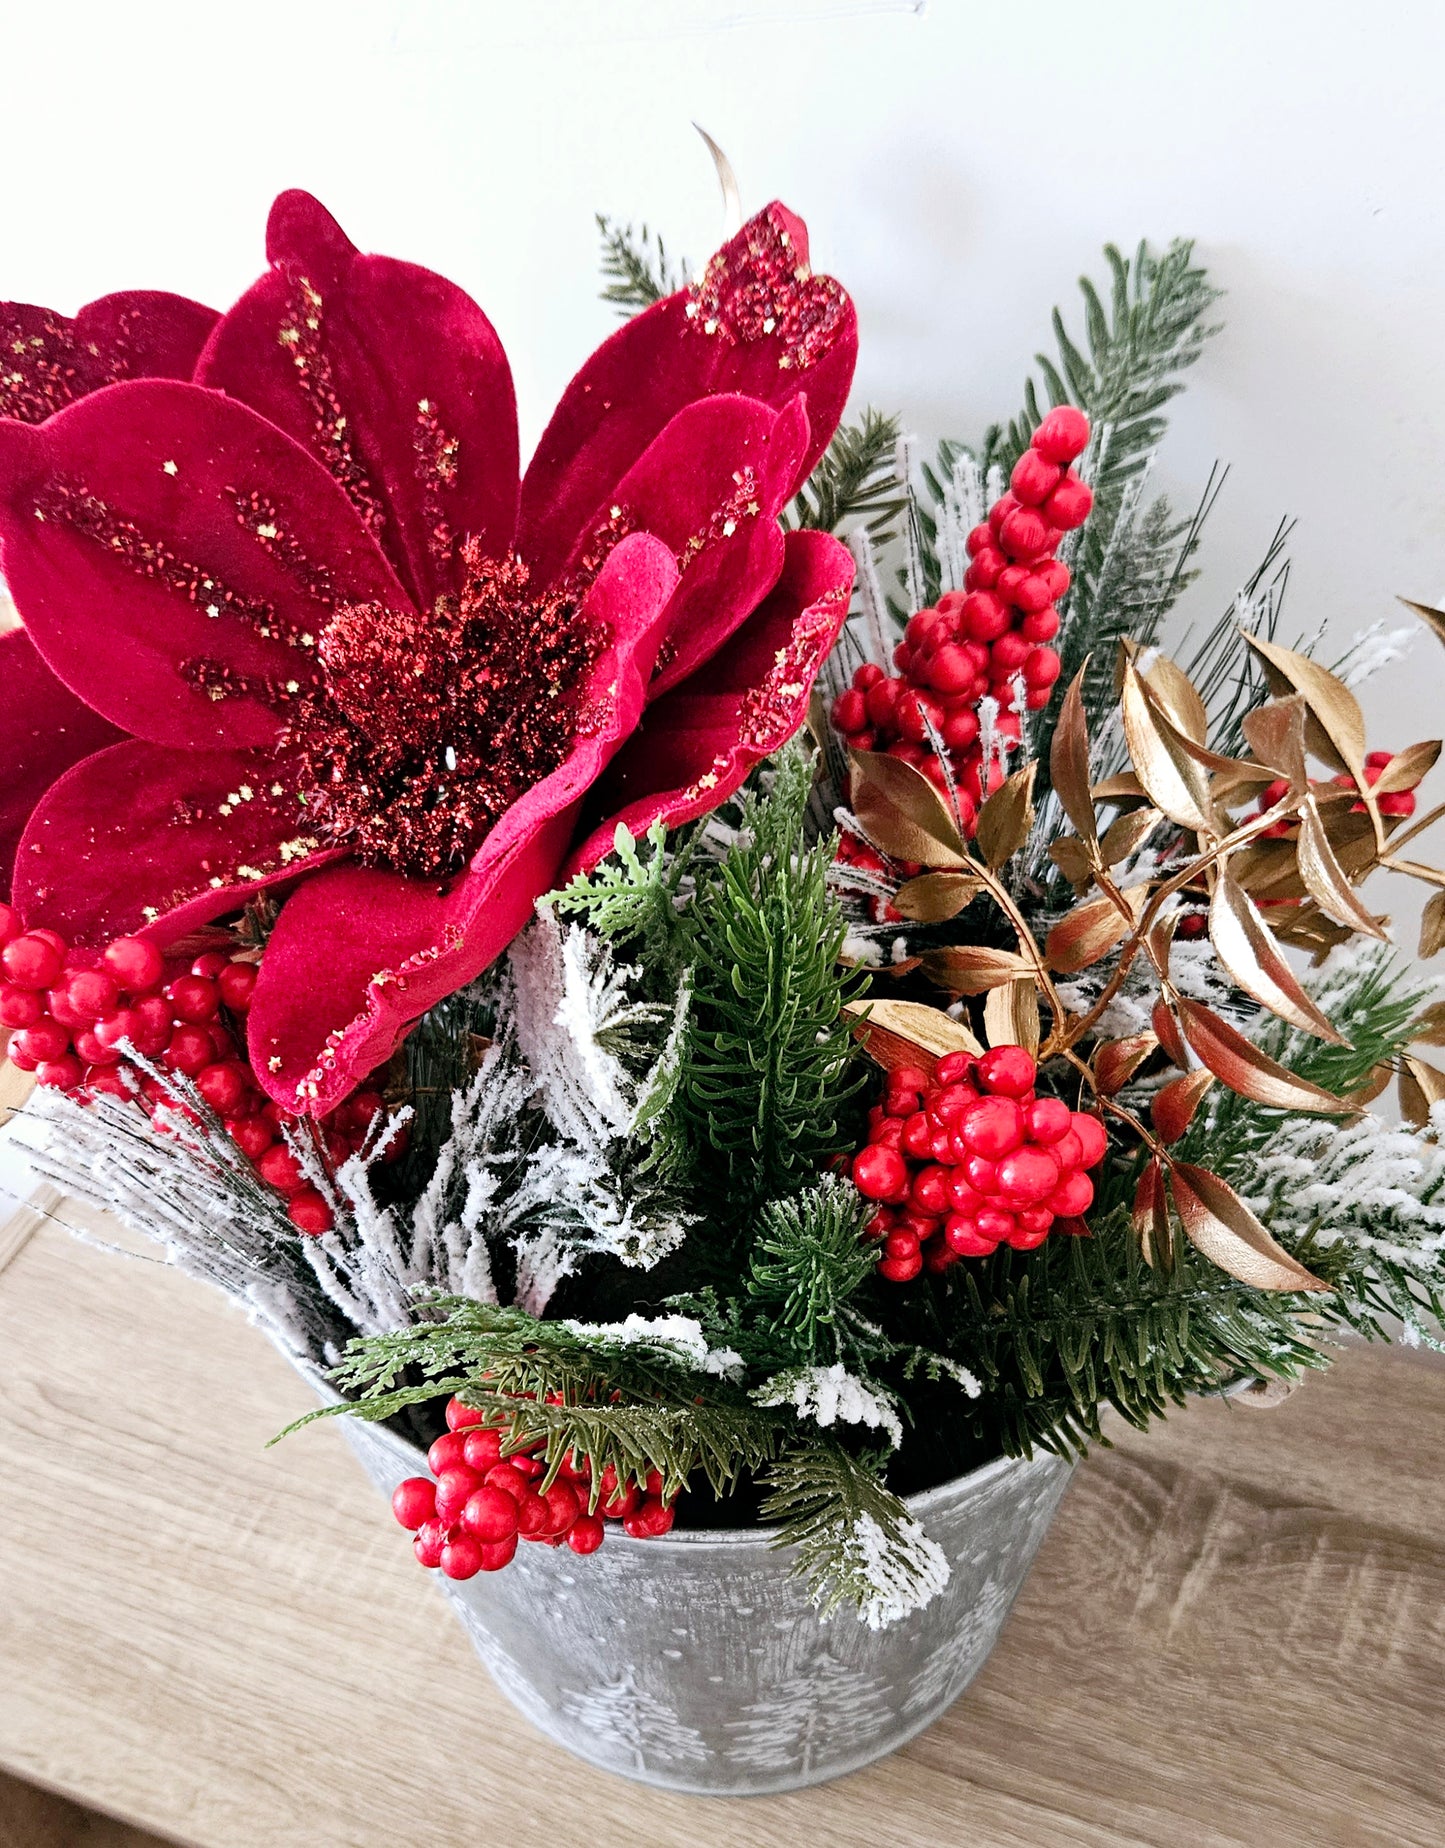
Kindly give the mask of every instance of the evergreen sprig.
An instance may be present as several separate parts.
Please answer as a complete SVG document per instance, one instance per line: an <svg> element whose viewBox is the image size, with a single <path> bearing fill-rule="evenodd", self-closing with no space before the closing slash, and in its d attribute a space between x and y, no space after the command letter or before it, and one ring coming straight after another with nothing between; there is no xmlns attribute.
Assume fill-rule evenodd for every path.
<svg viewBox="0 0 1445 1848"><path fill-rule="evenodd" d="M606 282L600 298L615 307L624 318L639 312L684 286L687 265L670 260L663 238L645 225L622 224L599 212L595 219L601 240L601 269Z"/></svg>
<svg viewBox="0 0 1445 1848"><path fill-rule="evenodd" d="M682 887L691 862L695 835L686 832L669 839L661 823L653 823L641 844L619 823L612 851L589 875L577 874L569 884L541 901L563 915L580 918L603 937L630 946L648 971L673 983L687 956L687 931L680 914Z"/></svg>
<svg viewBox="0 0 1445 1848"><path fill-rule="evenodd" d="M839 1325L844 1307L874 1271L877 1255L861 1234L871 1208L852 1185L827 1176L805 1193L769 1204L762 1212L752 1246L748 1287L757 1317L766 1322L783 1358L810 1362L828 1345L831 1359L839 1358L842 1341Z"/></svg>
<svg viewBox="0 0 1445 1848"><path fill-rule="evenodd" d="M845 528L864 527L877 547L889 544L897 535L898 523L908 506L907 486L899 479L897 459L900 420L868 407L857 421L840 426L814 471L787 511L785 522L790 528L811 528L841 534Z"/></svg>
<svg viewBox="0 0 1445 1848"><path fill-rule="evenodd" d="M825 1619L847 1602L874 1626L908 1609L921 1608L947 1579L947 1561L883 1480L881 1456L873 1452L856 1455L836 1443L825 1441L788 1449L766 1470L768 1493L761 1507L762 1519L780 1524L773 1546L798 1549L793 1572L807 1582L812 1601Z"/></svg>
<svg viewBox="0 0 1445 1848"><path fill-rule="evenodd" d="M826 880L834 856L831 838L809 844L805 828L813 771L811 755L795 747L780 757L769 797L748 796L739 838L699 887L684 916L695 986L678 1096L699 1152L699 1180L722 1213L737 1222L807 1183L852 1139L846 1108L866 1081L841 1010L862 993L862 980L838 969L847 924Z"/></svg>
<svg viewBox="0 0 1445 1848"><path fill-rule="evenodd" d="M370 1422L389 1420L408 1407L455 1395L506 1430L505 1451L542 1442L547 1469L540 1486L549 1486L564 1461L575 1453L591 1459L594 1486L610 1464L620 1482L660 1471L666 1496L679 1492L698 1473L721 1495L746 1471L756 1470L776 1454L784 1419L757 1407L719 1379L689 1370L665 1344L580 1332L565 1322L538 1319L519 1309L479 1303L465 1298L431 1298L425 1307L436 1318L406 1329L352 1341L329 1377L346 1402L312 1412L288 1428L293 1431L319 1418L350 1413Z"/></svg>

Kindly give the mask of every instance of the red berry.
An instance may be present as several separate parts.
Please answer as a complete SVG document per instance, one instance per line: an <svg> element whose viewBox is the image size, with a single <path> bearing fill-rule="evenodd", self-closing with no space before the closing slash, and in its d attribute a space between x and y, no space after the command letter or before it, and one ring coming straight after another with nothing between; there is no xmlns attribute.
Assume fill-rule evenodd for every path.
<svg viewBox="0 0 1445 1848"><path fill-rule="evenodd" d="M1032 447L1047 461L1063 466L1074 460L1087 446L1089 438L1089 424L1084 414L1071 405L1061 405L1050 411L1033 434Z"/></svg>
<svg viewBox="0 0 1445 1848"><path fill-rule="evenodd" d="M1034 1206L1018 1209L1015 1214L1019 1233L1032 1237L1037 1235L1041 1240L1052 1228L1055 1216L1047 1207Z"/></svg>
<svg viewBox="0 0 1445 1848"><path fill-rule="evenodd" d="M443 1574L452 1580L463 1581L475 1576L483 1567L482 1547L468 1532L454 1529L441 1551L440 1564Z"/></svg>
<svg viewBox="0 0 1445 1848"><path fill-rule="evenodd" d="M0 946L5 945L21 934L20 916L17 910L7 903L0 902Z"/></svg>
<svg viewBox="0 0 1445 1848"><path fill-rule="evenodd" d="M921 1213L931 1216L941 1215L949 1209L948 1189L949 1170L944 1166L933 1164L926 1167L914 1178L910 1191L910 1201Z"/></svg>
<svg viewBox="0 0 1445 1848"><path fill-rule="evenodd" d="M65 952L40 933L33 931L9 940L0 952L0 964L7 978L18 987L30 989L47 989L55 984L64 969Z"/></svg>
<svg viewBox="0 0 1445 1848"><path fill-rule="evenodd" d="M11 1047L18 1046L28 1057L38 1062L60 1060L70 1051L71 1039L69 1031L49 1016L43 1015L38 1021L15 1034Z"/></svg>
<svg viewBox="0 0 1445 1848"><path fill-rule="evenodd" d="M118 1064L122 1056L117 1048L106 1046L97 1039L93 1032L81 1031L75 1035L74 1048L77 1055L88 1065L110 1066Z"/></svg>
<svg viewBox="0 0 1445 1848"><path fill-rule="evenodd" d="M92 1064L85 1072L83 1082L87 1089L93 1092L104 1093L129 1101L134 1094L123 1073L118 1068Z"/></svg>
<svg viewBox="0 0 1445 1848"><path fill-rule="evenodd" d="M455 1524L461 1517L462 1511L468 1502L483 1486L481 1478L463 1464L451 1464L438 1475L436 1486L436 1516L448 1526Z"/></svg>
<svg viewBox="0 0 1445 1848"><path fill-rule="evenodd" d="M1059 1163L1062 1172L1066 1173L1083 1166L1083 1147L1071 1126L1069 1133L1050 1147L1050 1151Z"/></svg>
<svg viewBox="0 0 1445 1848"><path fill-rule="evenodd" d="M297 1229L307 1236L319 1236L333 1229L334 1218L331 1206L320 1192L313 1188L307 1187L292 1194L287 1203L288 1216Z"/></svg>
<svg viewBox="0 0 1445 1848"><path fill-rule="evenodd" d="M149 940L137 937L120 937L109 944L103 953L104 965L124 990L132 994L151 988L161 981L165 968L164 960L158 948Z"/></svg>
<svg viewBox="0 0 1445 1848"><path fill-rule="evenodd" d="M214 1062L215 1048L210 1036L201 1025L183 1023L172 1032L160 1062L169 1069L194 1077ZM97 1031L104 1038L102 1030L110 1024L103 1021Z"/></svg>
<svg viewBox="0 0 1445 1848"><path fill-rule="evenodd" d="M991 1096L980 1100L962 1121L961 1132L964 1143L972 1153L994 1162L1019 1147L1024 1138L1024 1120L1020 1105L1010 1096Z"/></svg>
<svg viewBox="0 0 1445 1848"><path fill-rule="evenodd" d="M1017 499L1026 506L1038 506L1044 502L1057 486L1062 476L1059 466L1048 461L1033 447L1024 452L1015 465L1010 477L1010 486Z"/></svg>
<svg viewBox="0 0 1445 1848"><path fill-rule="evenodd" d="M498 1463L486 1473L486 1480L489 1485L496 1487L517 1500L532 1493L528 1477L517 1468L511 1460Z"/></svg>
<svg viewBox="0 0 1445 1848"><path fill-rule="evenodd" d="M1101 1120L1096 1116L1081 1112L1074 1112L1071 1117L1072 1132L1078 1138L1081 1154L1079 1165L1086 1169L1094 1168L1103 1158L1107 1150L1107 1133Z"/></svg>
<svg viewBox="0 0 1445 1848"><path fill-rule="evenodd" d="M248 1069L236 1061L206 1065L197 1075L196 1084L202 1095L218 1114L226 1115L236 1110L250 1089L250 1075Z"/></svg>
<svg viewBox="0 0 1445 1848"><path fill-rule="evenodd" d="M423 1522L413 1541L413 1550L416 1557L423 1566L434 1569L441 1564L442 1552L447 1540L447 1530L439 1520L431 1519Z"/></svg>
<svg viewBox="0 0 1445 1848"><path fill-rule="evenodd" d="M1020 633L1026 641L1036 644L1051 642L1057 635L1060 627L1060 618L1057 610L1051 605L1026 617L1020 626Z"/></svg>
<svg viewBox="0 0 1445 1848"><path fill-rule="evenodd" d="M120 1001L120 990L115 980L103 969L76 970L68 974L65 985L71 1007L89 1025L114 1012Z"/></svg>
<svg viewBox="0 0 1445 1848"><path fill-rule="evenodd" d="M1012 559L1019 562L1030 562L1049 549L1050 522L1044 511L1019 506L1009 512L1000 524L999 534L1000 548ZM1060 490L1055 490L1054 499Z"/></svg>
<svg viewBox="0 0 1445 1848"><path fill-rule="evenodd" d="M989 1091L1010 1099L1020 1099L1034 1087L1038 1068L1031 1055L1022 1046L1000 1045L985 1053L977 1064L980 1082Z"/></svg>
<svg viewBox="0 0 1445 1848"><path fill-rule="evenodd" d="M17 1044L17 1038L11 1038L7 1050L7 1056L16 1069L26 1072L34 1072L39 1062L29 1057L25 1052L22 1045Z"/></svg>
<svg viewBox="0 0 1445 1848"><path fill-rule="evenodd" d="M968 1185L975 1192L984 1196L992 1196L998 1192L997 1162L980 1155L967 1154L962 1163L963 1172Z"/></svg>
<svg viewBox="0 0 1445 1848"><path fill-rule="evenodd" d="M272 1126L264 1117L258 1115L246 1117L227 1117L224 1126L227 1133L244 1156L254 1163L274 1144L275 1138Z"/></svg>
<svg viewBox="0 0 1445 1848"><path fill-rule="evenodd" d="M1042 506L1041 513L1051 524L1066 531L1083 525L1093 507L1093 491L1076 476L1071 473L1064 477Z"/></svg>
<svg viewBox="0 0 1445 1848"><path fill-rule="evenodd" d="M501 1433L494 1428L465 1428L463 1450L464 1460L467 1466L485 1475L501 1461Z"/></svg>
<svg viewBox="0 0 1445 1848"><path fill-rule="evenodd" d="M1050 1196L1060 1184L1060 1168L1054 1157L1042 1148L1026 1145L1004 1156L998 1164L999 1195L1008 1206L1035 1204Z"/></svg>
<svg viewBox="0 0 1445 1848"><path fill-rule="evenodd" d="M1017 1227L1014 1215L1010 1212L994 1206L988 1206L980 1210L974 1217L974 1222L980 1236L996 1243L1010 1241L1016 1232Z"/></svg>
<svg viewBox="0 0 1445 1848"><path fill-rule="evenodd" d="M899 1256L885 1256L877 1266L879 1273L890 1282L905 1283L917 1277L923 1268L923 1256L920 1248L915 1244L910 1252Z"/></svg>
<svg viewBox="0 0 1445 1848"><path fill-rule="evenodd" d="M1088 1175L1080 1170L1074 1170L1064 1176L1059 1186L1046 1202L1049 1209L1061 1219L1082 1216L1092 1204L1094 1196L1094 1186Z"/></svg>
<svg viewBox="0 0 1445 1848"><path fill-rule="evenodd" d="M427 1477L411 1477L399 1484L392 1496L392 1507L396 1520L406 1529L416 1531L426 1522L436 1518L436 1485Z"/></svg>
<svg viewBox="0 0 1445 1848"><path fill-rule="evenodd" d="M38 1061L35 1067L35 1077L40 1085L64 1091L73 1090L81 1084L84 1074L84 1068L79 1059L72 1054L67 1053L55 1059Z"/></svg>
<svg viewBox="0 0 1445 1848"><path fill-rule="evenodd" d="M897 1150L875 1142L857 1154L852 1161L852 1177L860 1192L868 1198L884 1201L900 1201L907 1195L909 1181L907 1164Z"/></svg>
<svg viewBox="0 0 1445 1848"><path fill-rule="evenodd" d="M974 1217L961 1213L953 1213L944 1223L944 1239L949 1249L959 1257L974 1257L990 1255L996 1248L997 1240L985 1236L980 1230Z"/></svg>
<svg viewBox="0 0 1445 1848"><path fill-rule="evenodd" d="M674 1521L674 1512L671 1504L665 1504L656 1496L648 1496L637 1510L623 1519L624 1531L632 1538L643 1538L659 1537L670 1530Z"/></svg>
<svg viewBox="0 0 1445 1848"><path fill-rule="evenodd" d="M11 1029L27 1027L39 1021L45 1011L45 1004L40 992L6 983L0 983L0 1025Z"/></svg>
<svg viewBox="0 0 1445 1848"><path fill-rule="evenodd" d="M1055 650L1047 646L1035 646L1029 652L1023 664L1023 673L1027 687L1035 689L1048 689L1058 680L1061 669L1060 657Z"/></svg>
<svg viewBox="0 0 1445 1848"><path fill-rule="evenodd" d="M945 1087L966 1081L972 1072L975 1055L960 1051L947 1054L939 1061L936 1068L935 1077L938 1084Z"/></svg>
<svg viewBox="0 0 1445 1848"><path fill-rule="evenodd" d="M993 643L1008 631L1012 618L1009 606L997 595L987 590L970 593L964 604L962 615L963 629L970 640L982 644Z"/></svg>
<svg viewBox="0 0 1445 1848"><path fill-rule="evenodd" d="M481 1570L486 1571L500 1570L510 1563L515 1556L518 1544L518 1536L514 1534L505 1539L494 1543L479 1543L479 1551Z"/></svg>
<svg viewBox="0 0 1445 1848"><path fill-rule="evenodd" d="M245 1013L249 1008L258 973L256 965L245 962L229 962L216 978L221 1002L234 1013Z"/></svg>
<svg viewBox="0 0 1445 1848"><path fill-rule="evenodd" d="M1058 1143L1072 1128L1072 1114L1067 1105L1060 1099L1045 1097L1037 1099L1025 1107L1025 1118L1028 1136L1036 1145L1049 1146Z"/></svg>
<svg viewBox="0 0 1445 1848"><path fill-rule="evenodd" d="M463 1430L483 1423L485 1414L465 1404L460 1398L454 1396L448 1400L444 1415L448 1429L452 1431Z"/></svg>
<svg viewBox="0 0 1445 1848"><path fill-rule="evenodd" d="M213 979L219 975L222 970L229 966L230 958L226 951L212 950L203 953L194 960L191 966L190 973L194 975Z"/></svg>
<svg viewBox="0 0 1445 1848"><path fill-rule="evenodd" d="M461 1436L448 1432L434 1441L427 1454L428 1465L434 1476L438 1477L447 1470L464 1466L463 1441Z"/></svg>
<svg viewBox="0 0 1445 1848"><path fill-rule="evenodd" d="M465 1501L460 1514L461 1523L479 1540L488 1544L494 1544L515 1536L518 1530L518 1510L516 1501L499 1488L488 1484L476 1489Z"/></svg>
<svg viewBox="0 0 1445 1848"><path fill-rule="evenodd" d="M580 1556L586 1556L596 1551L601 1545L605 1537L604 1521L595 1514L581 1514L566 1534L567 1545Z"/></svg>
<svg viewBox="0 0 1445 1848"><path fill-rule="evenodd" d="M310 1185L294 1153L279 1141L266 1150L256 1164L259 1175L268 1185L285 1194L296 1194Z"/></svg>
<svg viewBox="0 0 1445 1848"><path fill-rule="evenodd" d="M166 992L176 1016L181 1021L193 1023L204 1022L214 1018L220 1007L220 992L215 981L202 976L183 975L170 984Z"/></svg>
<svg viewBox="0 0 1445 1848"><path fill-rule="evenodd" d="M576 1491L571 1485L558 1478L541 1498L546 1506L547 1523L540 1537L559 1537L565 1534L582 1510Z"/></svg>

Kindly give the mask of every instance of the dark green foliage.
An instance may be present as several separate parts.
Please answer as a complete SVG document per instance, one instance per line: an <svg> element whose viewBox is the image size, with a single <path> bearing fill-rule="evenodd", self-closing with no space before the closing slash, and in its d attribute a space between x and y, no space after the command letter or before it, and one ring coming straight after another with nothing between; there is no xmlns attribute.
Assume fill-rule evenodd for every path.
<svg viewBox="0 0 1445 1848"><path fill-rule="evenodd" d="M589 875L577 875L566 887L546 900L560 915L578 918L599 934L627 947L628 953L637 955L645 969L674 986L678 971L686 965L689 947L687 926L681 914L681 891L692 860L693 834L683 833L669 842L660 824L654 824L641 845L619 827L613 853Z"/></svg>
<svg viewBox="0 0 1445 1848"><path fill-rule="evenodd" d="M1185 1247L1169 1275L1151 1270L1144 1262L1123 1211L1094 1221L1088 1238L1053 1237L1032 1254L1001 1251L981 1264L957 1266L945 1313L952 1350L978 1374L984 1389L975 1417L1013 1455L1039 1448L1069 1455L1102 1438L1100 1410L1107 1402L1138 1427L1194 1394L1214 1391L1234 1377L1252 1374L1289 1378L1327 1363L1294 1320L1301 1310L1317 1308L1320 1298L1263 1293L1237 1281Z"/></svg>
<svg viewBox="0 0 1445 1848"><path fill-rule="evenodd" d="M783 1359L810 1360L832 1347L834 1359L843 1344L839 1324L843 1307L873 1273L877 1253L862 1239L862 1229L872 1210L851 1185L828 1186L825 1182L806 1194L768 1204L761 1214L752 1247L748 1288L758 1319L767 1324Z"/></svg>
<svg viewBox="0 0 1445 1848"><path fill-rule="evenodd" d="M775 1454L785 1414L763 1411L712 1379L706 1402L699 1402L698 1378L666 1345L616 1341L575 1331L565 1322L538 1320L521 1310L440 1297L426 1305L435 1319L402 1331L353 1341L330 1378L349 1403L310 1414L289 1429L344 1411L374 1422L392 1417L407 1407L454 1394L507 1428L510 1448L545 1440L549 1482L570 1453L583 1453L592 1460L594 1480L611 1464L621 1481L661 1471L666 1495L679 1491L696 1471L721 1495L744 1470L756 1469Z"/></svg>
<svg viewBox="0 0 1445 1848"><path fill-rule="evenodd" d="M866 1080L841 1009L862 993L862 981L839 971L837 960L847 930L841 909L826 885L833 841L807 842L805 824L812 777L812 757L795 748L779 759L770 798L748 797L738 840L700 883L685 916L694 995L678 1096L698 1152L698 1181L715 1210L736 1221L811 1181L831 1156L850 1145L853 1130L848 1107Z"/></svg>
<svg viewBox="0 0 1445 1848"><path fill-rule="evenodd" d="M845 527L863 526L878 547L895 538L898 523L908 506L907 490L898 477L896 456L900 425L897 416L886 416L869 407L857 422L840 426L813 473L788 510L787 525L796 528L812 528L841 534Z"/></svg>
<svg viewBox="0 0 1445 1848"><path fill-rule="evenodd" d="M670 260L662 237L644 225L620 224L599 212L595 219L601 239L601 269L607 280L600 299L616 307L625 319L683 287L687 265Z"/></svg>

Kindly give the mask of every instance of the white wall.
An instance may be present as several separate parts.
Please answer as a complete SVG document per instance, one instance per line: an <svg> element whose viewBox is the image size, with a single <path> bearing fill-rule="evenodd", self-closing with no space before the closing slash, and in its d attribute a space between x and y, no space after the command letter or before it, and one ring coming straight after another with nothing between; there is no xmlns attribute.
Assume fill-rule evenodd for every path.
<svg viewBox="0 0 1445 1848"><path fill-rule="evenodd" d="M1340 637L1392 610L1391 593L1445 594L1445 249L1440 160L1445 12L1434 0L1217 0L1191 11L1154 0L1036 0L1018 7L932 0L925 11L889 0L471 0L25 7L0 0L7 165L0 293L66 308L119 285L169 286L224 306L259 268L265 208L274 190L300 183L320 193L363 246L412 257L450 274L476 293L509 343L528 437L610 316L597 301L593 210L648 217L694 258L716 241L715 183L688 121L700 119L730 152L750 207L780 195L810 220L816 261L846 280L862 312L858 398L902 409L923 437L971 433L1012 407L1049 312L1105 242L1192 235L1228 296L1228 326L1179 408L1161 479L1188 500L1218 456L1233 467L1192 605L1209 616L1247 573L1282 512L1298 516L1291 615L1299 629L1326 620ZM1412 660L1366 689L1378 744L1395 745L1444 730L1445 656L1423 637Z"/></svg>

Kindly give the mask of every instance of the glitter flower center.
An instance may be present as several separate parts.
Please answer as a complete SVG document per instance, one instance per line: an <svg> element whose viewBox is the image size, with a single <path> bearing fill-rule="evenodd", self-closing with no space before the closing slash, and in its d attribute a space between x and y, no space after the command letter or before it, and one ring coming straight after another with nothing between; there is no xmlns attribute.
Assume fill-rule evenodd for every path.
<svg viewBox="0 0 1445 1848"><path fill-rule="evenodd" d="M464 578L459 594L442 596L430 614L394 610L375 602L342 606L321 636L318 653L324 680L301 704L290 728L308 814L336 844L347 845L365 861L416 876L445 876L461 870L506 808L566 760L578 731L580 689L607 640L596 625L580 621L576 586L532 594L526 566L516 557L489 558L471 538L462 547Z"/></svg>

